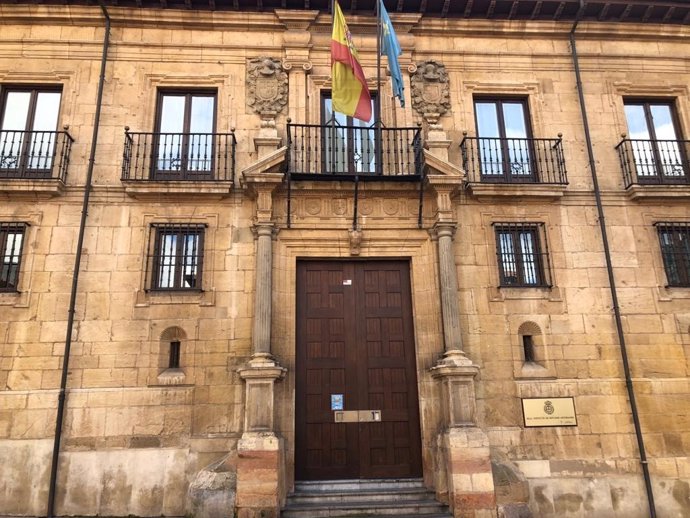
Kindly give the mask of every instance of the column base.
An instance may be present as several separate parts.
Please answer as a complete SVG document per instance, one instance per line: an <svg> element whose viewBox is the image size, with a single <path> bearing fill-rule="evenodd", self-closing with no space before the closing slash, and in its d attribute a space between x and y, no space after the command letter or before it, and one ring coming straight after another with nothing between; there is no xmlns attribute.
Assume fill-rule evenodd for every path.
<svg viewBox="0 0 690 518"><path fill-rule="evenodd" d="M283 465L284 446L283 440L271 432L245 432L238 444L236 504L237 518L278 518L285 494L284 488Z"/></svg>
<svg viewBox="0 0 690 518"><path fill-rule="evenodd" d="M490 455L489 441L488 437L481 429L474 427L464 427L462 428L452 428L439 435L439 450L445 462L448 497L448 502L455 518L497 518L497 507Z"/></svg>

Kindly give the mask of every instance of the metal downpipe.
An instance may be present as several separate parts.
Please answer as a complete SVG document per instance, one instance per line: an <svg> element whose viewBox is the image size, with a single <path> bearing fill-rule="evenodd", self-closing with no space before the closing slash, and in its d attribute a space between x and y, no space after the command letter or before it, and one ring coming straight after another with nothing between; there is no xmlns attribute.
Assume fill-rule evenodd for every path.
<svg viewBox="0 0 690 518"><path fill-rule="evenodd" d="M111 22L108 12L102 0L98 0L105 19L105 31L102 54L93 131L87 174L85 185L75 261L68 313L67 327L57 411L50 477L47 510L47 518L54 518L54 513L58 466L63 422L66 403L66 390L76 302L80 267L86 224L98 135L102 102L102 98L109 41Z"/></svg>
<svg viewBox="0 0 690 518"><path fill-rule="evenodd" d="M627 392L634 424L635 432L649 506L650 518L657 518L650 473L648 464L631 375L616 286L606 227L605 216L598 181L591 137L588 120L575 37L575 32L581 15L585 6L584 0L580 0L581 7L577 17L570 31L569 37L572 57L576 76L577 88L587 148L589 163L603 244L616 328L619 341Z"/></svg>

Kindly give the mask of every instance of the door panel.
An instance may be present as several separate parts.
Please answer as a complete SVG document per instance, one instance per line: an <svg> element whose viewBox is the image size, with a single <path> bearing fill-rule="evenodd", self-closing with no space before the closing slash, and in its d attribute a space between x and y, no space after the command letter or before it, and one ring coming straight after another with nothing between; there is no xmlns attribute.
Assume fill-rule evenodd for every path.
<svg viewBox="0 0 690 518"><path fill-rule="evenodd" d="M309 261L298 263L297 314L296 478L300 480L319 479L407 477L421 476L420 435L408 264L400 261L342 262ZM382 410L382 421L366 423L335 423L331 402L331 394L343 394L344 410Z"/></svg>

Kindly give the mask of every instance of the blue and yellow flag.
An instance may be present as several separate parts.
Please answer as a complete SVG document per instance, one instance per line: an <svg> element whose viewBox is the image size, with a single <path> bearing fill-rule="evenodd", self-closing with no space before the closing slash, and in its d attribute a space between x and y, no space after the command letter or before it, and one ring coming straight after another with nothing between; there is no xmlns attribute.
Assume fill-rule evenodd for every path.
<svg viewBox="0 0 690 518"><path fill-rule="evenodd" d="M381 55L387 55L389 68L391 73L393 92L394 96L400 98L401 108L405 106L404 97L404 87L398 56L402 55L402 51L392 24L384 5L383 0L379 0L379 4L382 34L381 51Z"/></svg>

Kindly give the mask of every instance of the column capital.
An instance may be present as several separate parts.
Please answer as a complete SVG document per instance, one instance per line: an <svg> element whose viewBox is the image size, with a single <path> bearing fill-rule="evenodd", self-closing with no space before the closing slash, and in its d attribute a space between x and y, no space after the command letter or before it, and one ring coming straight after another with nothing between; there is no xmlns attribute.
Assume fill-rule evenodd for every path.
<svg viewBox="0 0 690 518"><path fill-rule="evenodd" d="M277 187L281 186L283 179L283 174L275 172L266 172L252 171L243 173L243 183L247 194L256 199L255 227L273 225L272 215L273 201L273 193Z"/></svg>
<svg viewBox="0 0 690 518"><path fill-rule="evenodd" d="M454 221L436 221L430 231L433 238L438 239L444 237L449 237L453 239L457 230L457 223Z"/></svg>

